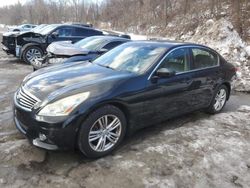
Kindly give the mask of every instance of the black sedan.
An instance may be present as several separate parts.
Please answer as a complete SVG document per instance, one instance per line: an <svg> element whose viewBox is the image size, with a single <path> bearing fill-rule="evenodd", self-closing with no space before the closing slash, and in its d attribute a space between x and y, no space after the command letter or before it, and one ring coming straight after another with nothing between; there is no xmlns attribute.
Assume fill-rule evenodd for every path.
<svg viewBox="0 0 250 188"><path fill-rule="evenodd" d="M14 118L17 128L36 146L51 150L73 148L77 147L82 153L91 158L101 157L110 153L120 144L126 134L146 126L154 125L167 119L196 110L203 109L210 113L217 113L221 111L229 98L231 89L230 83L236 72L235 68L216 52L208 47L194 44L170 42L139 41L141 42L129 42L119 46L99 57L92 62L78 62L70 64L63 64L41 69L27 76L14 96Z"/></svg>
<svg viewBox="0 0 250 188"><path fill-rule="evenodd" d="M70 42L72 41L67 41L55 42L51 44L47 47L47 52L46 56L40 59L36 59L32 64L34 69L35 70L48 66L54 65L60 63L70 63L78 61L87 61L92 60L115 47L131 40L128 39L115 36L91 36L93 37L88 37L79 41L75 43Z"/></svg>

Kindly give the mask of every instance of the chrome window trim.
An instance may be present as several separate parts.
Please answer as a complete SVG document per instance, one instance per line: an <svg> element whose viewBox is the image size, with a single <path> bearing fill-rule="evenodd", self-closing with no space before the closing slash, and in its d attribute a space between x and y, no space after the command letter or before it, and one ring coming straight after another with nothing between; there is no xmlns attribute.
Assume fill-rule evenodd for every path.
<svg viewBox="0 0 250 188"><path fill-rule="evenodd" d="M208 48L201 46L190 45L188 46L183 46L177 47L171 50L164 56L163 57L158 64L153 70L150 74L147 80L150 80L154 73L159 67L167 56L174 51L179 49L186 48L199 48L204 49L208 51L211 51L217 55L218 62L217 65L216 65L209 67L208 67L197 69L181 72L176 73L176 75L179 75L187 73L194 72L207 69L218 67L220 66L220 61L219 54L217 52L213 51Z"/></svg>

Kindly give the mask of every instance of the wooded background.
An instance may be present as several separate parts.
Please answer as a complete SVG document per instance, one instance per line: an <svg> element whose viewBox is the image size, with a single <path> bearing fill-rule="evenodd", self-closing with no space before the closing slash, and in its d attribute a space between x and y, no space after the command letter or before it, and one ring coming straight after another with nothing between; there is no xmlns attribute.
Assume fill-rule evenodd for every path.
<svg viewBox="0 0 250 188"><path fill-rule="evenodd" d="M49 23L76 22L91 23L97 26L104 25L104 26L125 31L142 32L150 31L155 32L169 32L168 26L175 27L174 32L183 31L189 31L195 29L202 21L209 19L218 19L225 16L232 23L243 39L250 38L250 0L31 0L22 5L23 4L18 3L14 5L0 8L0 23L14 25L25 23L32 23L36 24ZM179 31L175 29L180 27Z"/></svg>

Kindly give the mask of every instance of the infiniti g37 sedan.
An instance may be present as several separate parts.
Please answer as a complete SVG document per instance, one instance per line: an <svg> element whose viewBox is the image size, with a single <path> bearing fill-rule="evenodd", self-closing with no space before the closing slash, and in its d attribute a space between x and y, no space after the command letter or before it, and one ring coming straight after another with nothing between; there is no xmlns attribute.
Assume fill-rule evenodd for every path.
<svg viewBox="0 0 250 188"><path fill-rule="evenodd" d="M143 127L156 124L168 119L182 114L201 109L211 113L217 113L221 111L229 98L231 88L230 84L235 74L235 68L216 52L208 47L195 44L171 42L144 41L126 43L119 46L99 57L92 62L77 62L70 64L63 64L41 69L27 76L14 96L14 121L19 131L26 135L33 145L50 150L77 148L85 155L90 158L97 158L108 154L119 146L125 135Z"/></svg>

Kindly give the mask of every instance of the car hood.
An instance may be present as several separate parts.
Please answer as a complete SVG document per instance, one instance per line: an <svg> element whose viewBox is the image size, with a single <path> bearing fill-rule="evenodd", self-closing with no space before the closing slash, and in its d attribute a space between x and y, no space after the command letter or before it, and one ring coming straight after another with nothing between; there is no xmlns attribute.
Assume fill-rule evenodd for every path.
<svg viewBox="0 0 250 188"><path fill-rule="evenodd" d="M50 101L56 98L64 97L72 94L86 91L90 92L99 88L98 92L104 92L104 90L107 90L114 86L114 84L127 78L131 77L134 74L127 72L121 72L110 69L88 62L78 62L62 65L54 66L50 68L45 68L30 74L25 79L23 83L23 87L42 101L46 100ZM113 84L107 84L112 83Z"/></svg>
<svg viewBox="0 0 250 188"><path fill-rule="evenodd" d="M21 31L23 32L17 31L11 31L3 33L3 36L8 37L12 37L10 36L15 37L19 36L29 33L33 33L29 31Z"/></svg>
<svg viewBox="0 0 250 188"><path fill-rule="evenodd" d="M84 55L89 53L90 51L86 49L84 49L77 47L69 41L61 41L59 42L55 42L51 44L47 47L47 52L57 55L71 56L76 55L80 55L78 54Z"/></svg>

